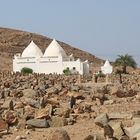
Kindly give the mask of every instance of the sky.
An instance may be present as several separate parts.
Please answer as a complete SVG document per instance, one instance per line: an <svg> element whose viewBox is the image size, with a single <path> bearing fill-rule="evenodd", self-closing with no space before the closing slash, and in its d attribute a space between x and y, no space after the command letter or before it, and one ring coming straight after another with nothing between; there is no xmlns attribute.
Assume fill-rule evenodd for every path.
<svg viewBox="0 0 140 140"><path fill-rule="evenodd" d="M82 50L89 52L101 58L105 59L109 59L110 61L114 61L118 55L122 55L127 54L132 55L140 67L140 0L0 0L0 26L3 27L17 29L25 31L41 34L50 38L54 38L58 40L62 41Z"/></svg>

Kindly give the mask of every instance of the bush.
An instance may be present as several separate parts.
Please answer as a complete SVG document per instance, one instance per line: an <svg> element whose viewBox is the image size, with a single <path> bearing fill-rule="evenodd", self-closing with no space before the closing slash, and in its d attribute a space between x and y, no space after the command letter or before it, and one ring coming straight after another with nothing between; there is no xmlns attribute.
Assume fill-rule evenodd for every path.
<svg viewBox="0 0 140 140"><path fill-rule="evenodd" d="M71 74L71 72L69 68L67 66L67 68L63 70L63 73L67 75Z"/></svg>
<svg viewBox="0 0 140 140"><path fill-rule="evenodd" d="M24 73L33 73L33 70L30 68L25 67L21 69L21 72Z"/></svg>
<svg viewBox="0 0 140 140"><path fill-rule="evenodd" d="M105 76L106 75L102 73L104 72L100 71L95 75L98 77L103 77L104 79Z"/></svg>

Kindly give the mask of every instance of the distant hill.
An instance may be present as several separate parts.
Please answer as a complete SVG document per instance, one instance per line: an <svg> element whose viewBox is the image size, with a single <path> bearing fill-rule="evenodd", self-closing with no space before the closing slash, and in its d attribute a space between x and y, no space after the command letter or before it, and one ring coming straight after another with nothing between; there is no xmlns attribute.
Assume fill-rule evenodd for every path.
<svg viewBox="0 0 140 140"><path fill-rule="evenodd" d="M33 33L22 31L12 29L4 28L0 28L0 58L1 60L0 65L0 69L3 70L12 70L12 59L15 53L21 53L27 46L30 42L31 41L33 40L42 50L44 52L45 50L51 42L53 40L49 38L35 33ZM83 60L89 60L91 63L92 61L94 65L100 65L102 61L102 60L91 54L87 52L81 50L77 48L71 46L63 42L58 41L60 44L64 49L68 55L73 54L75 58L79 58Z"/></svg>

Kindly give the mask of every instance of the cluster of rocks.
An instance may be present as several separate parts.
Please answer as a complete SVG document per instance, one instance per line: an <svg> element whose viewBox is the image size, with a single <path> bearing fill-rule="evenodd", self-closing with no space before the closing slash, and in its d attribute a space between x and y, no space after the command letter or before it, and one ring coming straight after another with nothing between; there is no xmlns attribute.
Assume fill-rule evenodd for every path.
<svg viewBox="0 0 140 140"><path fill-rule="evenodd" d="M140 116L135 114L121 113L113 113L105 114L107 113L103 113L96 117L94 121L96 125L100 126L103 130L104 136L105 139L116 140L139 140L140 138Z"/></svg>
<svg viewBox="0 0 140 140"><path fill-rule="evenodd" d="M138 115L139 108L135 107L130 108L131 104L138 104L140 100L140 82L139 77L135 75L129 75L124 77L124 82L121 84L115 82L109 83L101 83L93 84L92 76L86 77L82 77L83 84L81 81L81 77L77 75L72 75L68 76L64 75L59 75L31 74L24 74L18 73L14 74L1 72L0 75L0 128L0 136L2 136L13 131L13 129L18 131L22 129L29 129L34 130L35 128L39 128L60 127L68 125L72 125L81 121L82 120L87 120L91 119L104 130L104 135L103 139L108 139L106 138L122 140L135 138L140 139L139 136L139 113ZM90 135L85 138L85 140L100 139L95 136ZM15 139L25 139L24 136L20 136ZM65 135L65 140L70 139L70 137ZM135 117L137 114L137 118Z"/></svg>

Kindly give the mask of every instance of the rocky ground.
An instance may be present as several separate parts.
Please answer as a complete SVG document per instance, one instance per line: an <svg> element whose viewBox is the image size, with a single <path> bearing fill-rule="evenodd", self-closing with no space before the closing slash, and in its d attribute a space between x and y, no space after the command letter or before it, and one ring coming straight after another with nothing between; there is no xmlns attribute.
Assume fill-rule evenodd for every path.
<svg viewBox="0 0 140 140"><path fill-rule="evenodd" d="M1 139L6 140L20 140L24 139L31 140L109 140L129 140L140 139L140 82L139 71L130 74L122 75L122 83L119 83L119 75L111 75L107 78L99 78L97 83L94 82L94 78L92 75L88 76L70 75L71 76L59 75L29 74L31 75L17 73L17 74L6 72L0 72L0 135Z"/></svg>

